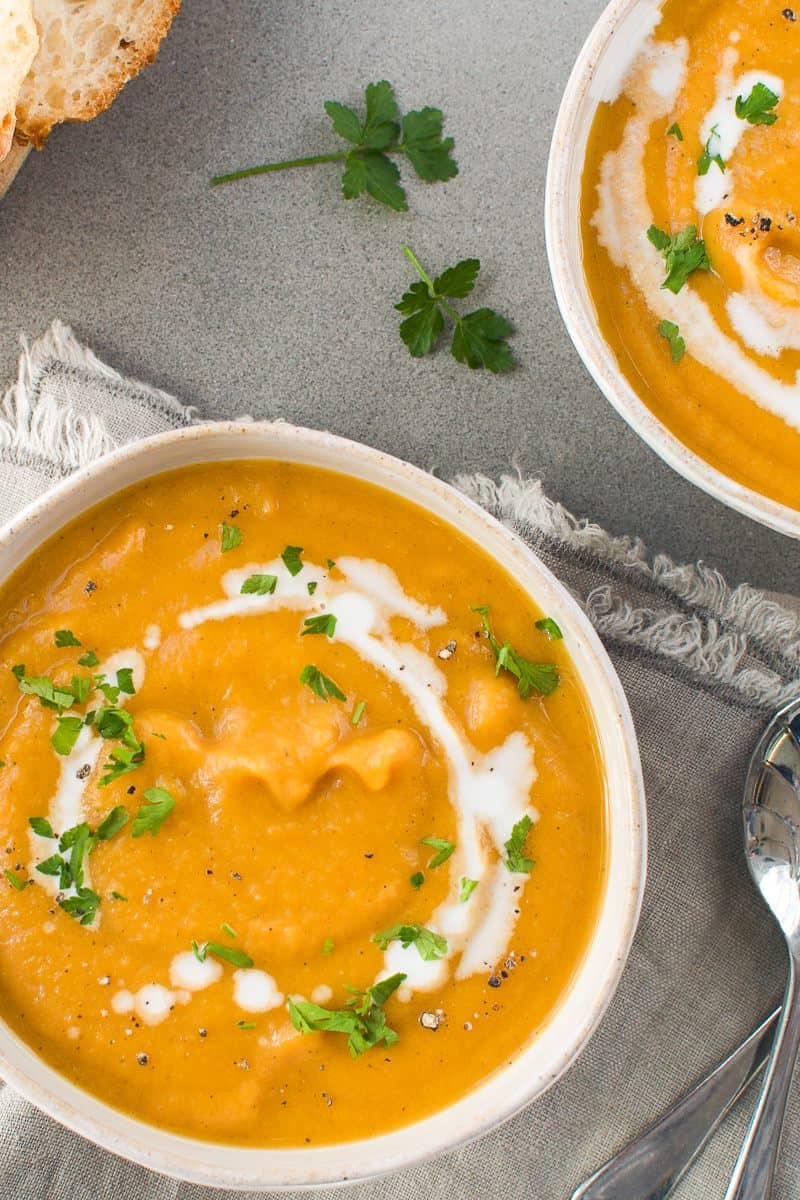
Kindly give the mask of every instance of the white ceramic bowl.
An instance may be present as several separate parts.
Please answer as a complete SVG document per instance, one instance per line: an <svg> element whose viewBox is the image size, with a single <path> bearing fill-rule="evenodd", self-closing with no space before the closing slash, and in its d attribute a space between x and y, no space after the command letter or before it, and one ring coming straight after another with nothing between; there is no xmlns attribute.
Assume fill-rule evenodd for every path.
<svg viewBox="0 0 800 1200"><path fill-rule="evenodd" d="M550 151L545 204L546 239L551 272L559 308L570 335L589 372L612 405L656 453L684 477L729 506L772 528L800 539L800 512L774 501L734 481L702 459L674 436L641 400L619 368L616 357L601 333L583 267L580 210L582 176L587 140L600 98L610 82L621 77L630 65L631 45L653 10L661 7L657 0L612 0L592 30L575 64L560 107Z"/></svg>
<svg viewBox="0 0 800 1200"><path fill-rule="evenodd" d="M169 1175L197 1183L244 1190L301 1188L354 1180L392 1171L452 1148L503 1121L551 1085L581 1051L615 991L635 930L645 873L645 808L636 740L627 702L606 652L578 605L522 541L450 486L405 463L367 447L324 433L277 424L219 424L192 427L152 438L122 449L85 468L36 501L0 533L0 578L4 578L60 527L114 492L148 476L191 463L242 458L263 458L299 462L331 469L375 483L420 505L467 535L507 569L561 626L591 707L606 767L609 852L607 879L595 933L571 987L546 1026L512 1062L456 1104L397 1132L332 1147L291 1150L257 1150L207 1143L169 1133L124 1115L77 1087L41 1061L16 1035L0 1022L0 1072L8 1082L49 1115L112 1152Z"/></svg>

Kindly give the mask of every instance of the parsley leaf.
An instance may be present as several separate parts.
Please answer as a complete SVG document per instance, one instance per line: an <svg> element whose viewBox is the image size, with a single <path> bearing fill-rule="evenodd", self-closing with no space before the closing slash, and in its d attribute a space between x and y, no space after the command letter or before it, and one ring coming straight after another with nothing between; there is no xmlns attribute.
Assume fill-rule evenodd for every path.
<svg viewBox="0 0 800 1200"><path fill-rule="evenodd" d="M523 657L507 642L501 645L494 635L489 622L490 609L488 605L473 606L473 610L481 615L483 630L496 657L496 674L505 669L516 678L519 695L524 699L528 698L533 690L545 696L551 694L559 685L559 673L555 664L534 662Z"/></svg>
<svg viewBox="0 0 800 1200"><path fill-rule="evenodd" d="M106 786L123 775L137 769L144 759L144 747L141 743L137 743L137 749L122 745L113 749L110 753L109 758L104 765L103 772L99 781L99 786Z"/></svg>
<svg viewBox="0 0 800 1200"><path fill-rule="evenodd" d="M141 806L135 816L131 832L132 838L142 836L145 832L149 832L154 836L159 832L163 823L175 807L175 800L167 790L159 787L152 787L145 790L143 794L146 803Z"/></svg>
<svg viewBox="0 0 800 1200"><path fill-rule="evenodd" d="M254 961L245 951L211 941L199 943L193 940L192 947L194 955L200 962L204 962L208 954L223 960L239 968L246 969L253 967Z"/></svg>
<svg viewBox="0 0 800 1200"><path fill-rule="evenodd" d="M84 724L83 718L76 716L58 716L55 730L51 736L51 743L58 754L64 756L69 755L73 749Z"/></svg>
<svg viewBox="0 0 800 1200"><path fill-rule="evenodd" d="M425 878L423 871L419 871L414 873L409 877L409 881L412 887L417 890L423 885Z"/></svg>
<svg viewBox="0 0 800 1200"><path fill-rule="evenodd" d="M563 634L559 626L553 618L545 617L535 621L535 627L539 630L544 633L549 640L563 640Z"/></svg>
<svg viewBox="0 0 800 1200"><path fill-rule="evenodd" d="M459 899L461 903L467 902L478 885L480 881L467 878L463 876L460 882Z"/></svg>
<svg viewBox="0 0 800 1200"><path fill-rule="evenodd" d="M134 695L136 690L133 681L133 668L120 668L116 673L117 687L121 693L129 695Z"/></svg>
<svg viewBox="0 0 800 1200"><path fill-rule="evenodd" d="M242 542L242 533L238 526L232 524L230 525L223 520L221 530L221 552L226 553L238 547Z"/></svg>
<svg viewBox="0 0 800 1200"><path fill-rule="evenodd" d="M309 595L314 595L317 589L318 584L317 581L309 581L307 584L307 591Z"/></svg>
<svg viewBox="0 0 800 1200"><path fill-rule="evenodd" d="M73 646L80 647L81 643L71 630L67 629L56 630L54 641L56 646L60 648Z"/></svg>
<svg viewBox="0 0 800 1200"><path fill-rule="evenodd" d="M95 651L90 649L78 659L79 665L91 668L98 665L99 659Z"/></svg>
<svg viewBox="0 0 800 1200"><path fill-rule="evenodd" d="M441 110L427 106L408 113L401 119L392 84L384 80L368 84L364 96L365 115L363 120L353 107L329 99L324 106L335 133L348 144L346 149L248 168L212 178L212 184L218 184L258 174L322 163L341 162L345 165L341 183L344 199L352 199L366 193L395 211L406 211L408 207L405 191L401 184L399 168L391 156L405 156L419 177L426 182L446 181L458 174L458 167L452 155L455 140L443 136L443 115Z"/></svg>
<svg viewBox="0 0 800 1200"><path fill-rule="evenodd" d="M33 883L34 881L30 879L22 880L12 869L5 869L4 875L11 887L20 892Z"/></svg>
<svg viewBox="0 0 800 1200"><path fill-rule="evenodd" d="M128 902L128 898L119 892L114 889L111 893L111 897L115 900L122 902Z"/></svg>
<svg viewBox="0 0 800 1200"><path fill-rule="evenodd" d="M455 359L473 369L484 367L494 373L502 373L512 369L515 364L511 349L506 339L514 333L512 325L494 310L483 307L461 317L448 300L464 298L473 290L480 268L479 259L463 260L434 279L430 277L409 247L403 246L404 252L420 276L420 280L413 283L395 307L405 318L399 328L400 335L413 357L422 357L434 348L445 327L444 312L454 323L451 352Z"/></svg>
<svg viewBox="0 0 800 1200"><path fill-rule="evenodd" d="M683 142L684 138L679 124L676 121L667 131L667 136L674 136L678 142Z"/></svg>
<svg viewBox="0 0 800 1200"><path fill-rule="evenodd" d="M346 701L346 696L331 679L326 676L315 666L307 663L303 668L300 674L300 681L308 686L314 693L327 702L332 697L342 701Z"/></svg>
<svg viewBox="0 0 800 1200"><path fill-rule="evenodd" d="M362 700L356 704L351 717L351 724L356 727L360 722L366 709L366 702Z"/></svg>
<svg viewBox="0 0 800 1200"><path fill-rule="evenodd" d="M532 825L532 819L526 813L513 827L510 839L503 844L507 854L505 862L507 869L513 873L530 873L534 864L532 860L524 856L525 844Z"/></svg>
<svg viewBox="0 0 800 1200"><path fill-rule="evenodd" d="M383 1006L392 994L406 980L406 974L397 974L381 981L360 994L360 1001L354 998L347 1009L331 1010L305 1000L288 1001L289 1015L295 1028L302 1034L314 1032L329 1032L347 1034L350 1055L355 1058L370 1048L382 1044L387 1048L397 1043L398 1035L387 1025Z"/></svg>
<svg viewBox="0 0 800 1200"><path fill-rule="evenodd" d="M432 961L440 959L446 955L448 948L446 939L434 931L418 924L406 924L394 926L374 935L371 940L378 944L384 952L392 941L400 941L404 949L413 944L423 959L427 961Z"/></svg>
<svg viewBox="0 0 800 1200"><path fill-rule="evenodd" d="M324 940L322 947L322 952L323 956L328 956L333 953L335 946L334 940L329 937Z"/></svg>
<svg viewBox="0 0 800 1200"><path fill-rule="evenodd" d="M692 225L672 237L652 224L647 233L648 240L664 255L667 273L661 287L678 294L694 270L710 270L711 265L707 255L704 241L696 237L696 227Z"/></svg>
<svg viewBox="0 0 800 1200"><path fill-rule="evenodd" d="M248 577L241 585L240 594L247 594L266 595L274 593L277 583L277 576L270 574L255 574Z"/></svg>
<svg viewBox="0 0 800 1200"><path fill-rule="evenodd" d="M59 841L59 850L63 852L69 850L70 854L68 861L70 878L78 889L82 887L84 880L83 866L85 857L94 849L95 840L87 823L81 822L64 832Z"/></svg>
<svg viewBox="0 0 800 1200"><path fill-rule="evenodd" d="M59 899L59 907L79 921L81 925L92 925L102 898L97 893L87 887L79 887L75 895Z"/></svg>
<svg viewBox="0 0 800 1200"><path fill-rule="evenodd" d="M52 839L56 836L49 821L45 818L41 817L30 817L28 822L30 827L36 834L43 837Z"/></svg>
<svg viewBox="0 0 800 1200"><path fill-rule="evenodd" d="M303 621L304 627L302 631L301 636L322 634L331 639L335 632L337 621L335 614L321 614L321 615L309 617Z"/></svg>
<svg viewBox="0 0 800 1200"><path fill-rule="evenodd" d="M726 172L726 164L719 152L720 138L716 124L712 129L704 148L696 163L699 176L706 176L712 164L716 164L721 172Z"/></svg>
<svg viewBox="0 0 800 1200"><path fill-rule="evenodd" d="M303 551L303 547L287 545L281 553L281 558L290 575L293 577L299 574L303 569L303 564L301 558Z"/></svg>
<svg viewBox="0 0 800 1200"><path fill-rule="evenodd" d="M237 1027L241 1030L253 1030L257 1028L257 1023L252 1021L241 1020L237 1022Z"/></svg>
<svg viewBox="0 0 800 1200"><path fill-rule="evenodd" d="M54 708L60 711L70 707L74 699L72 691L56 685L47 677L31 677L26 675L24 666L12 668L18 680L19 690L24 694L37 696L44 707Z"/></svg>
<svg viewBox="0 0 800 1200"><path fill-rule="evenodd" d="M763 83L758 82L753 87L748 97L737 96L735 107L736 116L754 125L772 125L778 120L778 114L771 111L779 102L780 97Z"/></svg>
<svg viewBox="0 0 800 1200"><path fill-rule="evenodd" d="M680 362L684 355L686 347L678 325L667 320L662 320L657 327L657 331L660 336L668 341L670 349L672 361L676 364Z"/></svg>
<svg viewBox="0 0 800 1200"><path fill-rule="evenodd" d="M421 839L420 844L428 846L438 851L427 864L428 869L435 869L447 861L454 852L456 848L455 844L446 840L436 837L431 836Z"/></svg>
<svg viewBox="0 0 800 1200"><path fill-rule="evenodd" d="M128 813L124 806L118 805L111 810L98 827L96 831L96 837L101 840L109 840L115 836L127 823L129 819Z"/></svg>

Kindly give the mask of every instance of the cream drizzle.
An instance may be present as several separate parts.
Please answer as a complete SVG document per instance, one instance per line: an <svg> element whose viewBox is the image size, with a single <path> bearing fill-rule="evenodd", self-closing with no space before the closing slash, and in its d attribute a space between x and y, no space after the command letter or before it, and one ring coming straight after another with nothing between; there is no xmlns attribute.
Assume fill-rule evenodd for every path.
<svg viewBox="0 0 800 1200"><path fill-rule="evenodd" d="M178 624L188 630L207 622L287 610L333 613L337 619L334 640L346 644L403 690L419 718L439 744L449 765L451 802L458 818L457 851L451 860L451 894L426 923L447 938L449 960L461 955L455 974L458 978L491 968L505 952L515 924L519 895L513 888L524 886L528 875L511 875L501 863L499 871L490 863L485 840L502 856L513 825L527 814L533 821L539 817L530 804L530 790L536 778L532 747L523 733L517 731L486 755L476 750L454 723L444 701L448 679L435 660L411 644L400 642L389 632L392 617L403 616L425 630L446 622L444 610L425 606L408 595L389 566L366 559L346 557L336 561L342 580L330 578L322 569L309 562L298 576L291 576L280 558L226 572L221 584L228 598L179 614ZM405 950L396 941L386 949L381 977L401 971L409 975L402 994L439 987L450 970L446 960L424 961L413 946ZM252 574L275 574L279 579L274 593L264 596L240 594L243 581ZM464 905L458 901L459 881L462 875L489 882ZM308 596L308 580L318 583L313 596Z"/></svg>
<svg viewBox="0 0 800 1200"><path fill-rule="evenodd" d="M683 77L671 96L653 88L650 81L655 64L670 56L686 59L685 38L671 44L649 40L625 83L627 94L636 102L635 114L626 122L620 147L606 155L601 165L597 209L592 218L600 241L616 266L626 268L638 292L643 296L657 320L666 319L680 325L686 336L687 352L756 403L800 431L800 372L794 384L785 384L756 363L735 340L722 331L708 306L691 286L684 287L677 296L662 288L664 267L662 255L648 242L646 231L654 221L647 197L644 157L652 123L669 115L675 105ZM780 94L784 90L778 77L761 72L743 74L734 82L731 74L737 52L733 47L726 50L719 85L732 94L731 106L749 80L762 80ZM726 188L730 186L729 172L723 176L713 164L706 178L708 189L718 188L717 174ZM729 146L733 137L727 116L720 126L721 146ZM717 110L715 105L706 118L709 132ZM737 119L732 106L733 117L746 133L748 124ZM701 193L701 203L710 202Z"/></svg>

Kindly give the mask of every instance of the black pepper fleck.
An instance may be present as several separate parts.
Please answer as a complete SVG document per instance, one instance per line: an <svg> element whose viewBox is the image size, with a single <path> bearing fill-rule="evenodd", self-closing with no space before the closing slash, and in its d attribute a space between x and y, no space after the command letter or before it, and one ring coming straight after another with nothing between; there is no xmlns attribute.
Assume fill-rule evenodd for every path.
<svg viewBox="0 0 800 1200"><path fill-rule="evenodd" d="M83 764L76 772L76 778L82 780L87 779L91 771L91 768L89 764Z"/></svg>
<svg viewBox="0 0 800 1200"><path fill-rule="evenodd" d="M764 232L768 232L771 230L772 220L768 217L761 217L759 224L759 229Z"/></svg>
<svg viewBox="0 0 800 1200"><path fill-rule="evenodd" d="M502 985L502 981L497 975L491 975L488 980L488 985L493 988L498 988Z"/></svg>
<svg viewBox="0 0 800 1200"><path fill-rule="evenodd" d="M144 1052L140 1052L136 1054L136 1059L137 1063L141 1066L146 1066L149 1061L148 1055Z"/></svg>
<svg viewBox="0 0 800 1200"><path fill-rule="evenodd" d="M733 215L729 213L725 213L725 220L728 225L736 227L737 226L744 223L744 218L738 217L738 218Z"/></svg>
<svg viewBox="0 0 800 1200"><path fill-rule="evenodd" d="M87 594L90 594L96 590L97 590L97 584L93 581L89 580L86 584L84 589Z"/></svg>

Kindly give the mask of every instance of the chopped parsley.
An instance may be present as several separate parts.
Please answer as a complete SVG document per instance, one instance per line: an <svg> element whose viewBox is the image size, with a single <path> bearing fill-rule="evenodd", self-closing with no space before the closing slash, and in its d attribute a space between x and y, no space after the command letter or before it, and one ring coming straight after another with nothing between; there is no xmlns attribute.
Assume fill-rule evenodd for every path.
<svg viewBox="0 0 800 1200"><path fill-rule="evenodd" d="M438 867L448 860L454 852L456 848L455 844L444 839L432 836L428 836L420 840L420 844L428 846L438 851L427 864L427 869L434 869Z"/></svg>
<svg viewBox="0 0 800 1200"><path fill-rule="evenodd" d="M336 562L329 558L326 561L326 566L329 571L334 569L336 566Z"/></svg>
<svg viewBox="0 0 800 1200"><path fill-rule="evenodd" d="M238 936L235 930L228 923L224 923L220 926L222 933L223 931L226 935L235 940Z"/></svg>
<svg viewBox="0 0 800 1200"><path fill-rule="evenodd" d="M287 545L281 553L281 558L290 575L294 577L302 571L303 565L301 558L303 551L303 547Z"/></svg>
<svg viewBox="0 0 800 1200"><path fill-rule="evenodd" d="M56 630L54 641L56 646L60 648L73 646L80 647L81 643L71 630L67 629Z"/></svg>
<svg viewBox="0 0 800 1200"><path fill-rule="evenodd" d="M57 754L64 756L70 755L84 725L83 719L78 716L59 716L57 719L56 728L52 734L50 740Z"/></svg>
<svg viewBox="0 0 800 1200"><path fill-rule="evenodd" d="M545 617L535 621L535 627L539 630L544 633L549 640L563 640L563 634L559 626L553 618Z"/></svg>
<svg viewBox="0 0 800 1200"><path fill-rule="evenodd" d="M409 881L412 887L417 890L423 885L425 878L423 871L419 871L414 873L409 877Z"/></svg>
<svg viewBox="0 0 800 1200"><path fill-rule="evenodd" d="M683 134L679 125L676 121L667 131L667 136L674 136L678 142L684 142Z"/></svg>
<svg viewBox="0 0 800 1200"><path fill-rule="evenodd" d="M726 170L726 164L719 151L720 141L718 128L716 124L712 129L702 152L697 161L697 171L700 176L706 176L712 164L716 165L723 174Z"/></svg>
<svg viewBox="0 0 800 1200"><path fill-rule="evenodd" d="M12 869L6 869L3 874L11 887L18 891L24 891L26 887L32 884L34 880L28 879L22 880Z"/></svg>
<svg viewBox="0 0 800 1200"><path fill-rule="evenodd" d="M366 702L362 700L356 704L351 717L351 723L354 727L359 724L363 716L366 709Z"/></svg>
<svg viewBox="0 0 800 1200"><path fill-rule="evenodd" d="M300 682L306 685L318 696L327 702L332 697L342 701L346 701L346 696L332 680L326 676L315 666L307 663L303 668L299 676Z"/></svg>
<svg viewBox="0 0 800 1200"><path fill-rule="evenodd" d="M11 668L18 681L19 690L24 694L37 696L44 707L56 709L60 712L70 707L75 699L72 691L64 687L55 685L49 678L27 676L23 665Z"/></svg>
<svg viewBox="0 0 800 1200"><path fill-rule="evenodd" d="M494 637L489 620L490 610L489 605L473 606L473 611L481 615L483 631L488 640L496 659L496 676L502 670L506 670L516 678L518 692L522 699L527 699L533 690L543 695L550 695L559 685L559 673L555 664L535 662L525 658L514 649L508 641L502 644Z"/></svg>
<svg viewBox="0 0 800 1200"><path fill-rule="evenodd" d="M241 1030L255 1030L257 1026L256 1022L244 1020L237 1021L237 1028Z"/></svg>
<svg viewBox="0 0 800 1200"><path fill-rule="evenodd" d="M99 665L99 659L95 651L90 649L78 659L79 665L89 668Z"/></svg>
<svg viewBox="0 0 800 1200"><path fill-rule="evenodd" d="M778 114L770 110L774 109L779 102L780 97L763 83L758 82L753 87L748 97L737 96L735 107L736 116L754 125L762 125L771 126L778 120Z"/></svg>
<svg viewBox="0 0 800 1200"><path fill-rule="evenodd" d="M192 950L198 961L205 962L206 956L210 954L239 968L246 969L253 967L254 961L245 951L210 941L199 943L193 939L192 944Z"/></svg>
<svg viewBox="0 0 800 1200"><path fill-rule="evenodd" d="M532 825L532 819L526 813L513 827L510 838L503 844L508 858L504 859L507 869L512 873L530 873L534 864L533 860L527 858L524 854L525 845Z"/></svg>
<svg viewBox="0 0 800 1200"><path fill-rule="evenodd" d="M96 837L101 840L109 840L122 830L129 820L129 815L124 806L118 805L113 808L98 827L96 831Z"/></svg>
<svg viewBox="0 0 800 1200"><path fill-rule="evenodd" d="M28 823L32 830L39 836L52 839L56 836L49 821L45 818L41 817L30 817Z"/></svg>
<svg viewBox="0 0 800 1200"><path fill-rule="evenodd" d="M309 581L307 584L307 591L310 596L313 596L317 589L318 585L318 581Z"/></svg>
<svg viewBox="0 0 800 1200"><path fill-rule="evenodd" d="M75 895L58 899L59 906L72 917L78 920L81 925L92 925L102 898L92 889L85 887L78 887Z"/></svg>
<svg viewBox="0 0 800 1200"><path fill-rule="evenodd" d="M689 277L695 270L710 270L711 265L706 250L704 241L696 237L697 230L695 225L690 225L678 234L671 236L652 224L647 232L647 236L652 245L663 254L667 270L667 274L661 286L675 294L679 293Z"/></svg>
<svg viewBox="0 0 800 1200"><path fill-rule="evenodd" d="M238 526L223 521L221 529L221 552L226 553L240 546L242 542L242 533Z"/></svg>
<svg viewBox="0 0 800 1200"><path fill-rule="evenodd" d="M135 817L131 832L132 836L136 838L148 832L154 835L158 834L164 822L175 807L175 799L166 789L159 787L151 787L144 791L143 795L146 803L140 807Z"/></svg>
<svg viewBox="0 0 800 1200"><path fill-rule="evenodd" d="M394 926L374 935L372 939L384 952L392 941L400 941L404 949L414 945L423 960L430 961L439 960L447 954L448 946L446 939L434 931L424 926L417 924L403 924Z"/></svg>
<svg viewBox="0 0 800 1200"><path fill-rule="evenodd" d="M136 690L133 681L133 668L120 668L116 673L117 687L120 692L129 695L134 695Z"/></svg>
<svg viewBox="0 0 800 1200"><path fill-rule="evenodd" d="M328 937L324 941L322 947L322 952L323 956L328 956L332 954L335 948L335 944L332 938Z"/></svg>
<svg viewBox="0 0 800 1200"><path fill-rule="evenodd" d="M677 364L681 361L685 353L686 347L678 325L667 320L662 320L657 327L658 334L668 342L673 363Z"/></svg>
<svg viewBox="0 0 800 1200"><path fill-rule="evenodd" d="M479 880L470 879L463 876L460 882L459 899L461 903L467 902L479 884Z"/></svg>
<svg viewBox="0 0 800 1200"><path fill-rule="evenodd" d="M300 636L313 635L324 635L331 639L335 632L337 621L335 614L323 614L306 618L303 623L304 627Z"/></svg>
<svg viewBox="0 0 800 1200"><path fill-rule="evenodd" d="M116 890L112 890L111 895L112 899L122 902L128 902L128 898Z"/></svg>
<svg viewBox="0 0 800 1200"><path fill-rule="evenodd" d="M241 586L240 594L247 594L266 595L274 593L277 583L277 576L272 574L253 574L246 578Z"/></svg>
<svg viewBox="0 0 800 1200"><path fill-rule="evenodd" d="M383 1044L387 1049L398 1041L398 1035L386 1022L383 1006L392 994L406 979L406 974L396 974L355 995L347 1008L338 1010L328 1009L305 1000L294 1001L289 998L288 1009L292 1024L300 1033L323 1032L341 1033L347 1035L348 1048L352 1057L356 1058L370 1048Z"/></svg>

